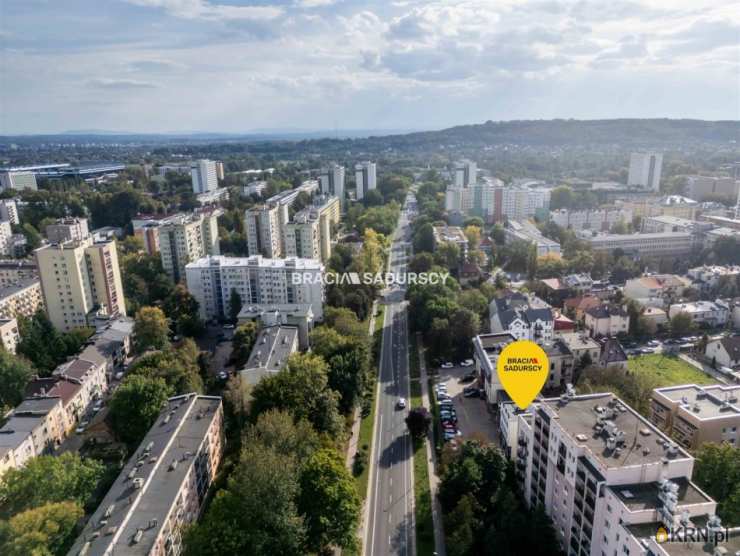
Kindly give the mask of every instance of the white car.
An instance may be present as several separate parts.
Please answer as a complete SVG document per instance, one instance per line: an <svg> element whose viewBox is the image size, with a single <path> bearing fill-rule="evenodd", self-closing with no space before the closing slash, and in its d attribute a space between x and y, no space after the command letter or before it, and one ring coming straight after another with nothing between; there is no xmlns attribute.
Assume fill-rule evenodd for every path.
<svg viewBox="0 0 740 556"><path fill-rule="evenodd" d="M460 363L460 366L464 367L468 367L473 366L474 363L472 359L467 359Z"/></svg>
<svg viewBox="0 0 740 556"><path fill-rule="evenodd" d="M440 367L444 369L449 369L454 367L453 363L449 362L444 362Z"/></svg>
<svg viewBox="0 0 740 556"><path fill-rule="evenodd" d="M89 423L89 421L85 420L84 420L79 423L79 426L75 429L76 434L82 434L85 430Z"/></svg>
<svg viewBox="0 0 740 556"><path fill-rule="evenodd" d="M405 409L406 407L406 402L405 398L402 397L398 399L397 404L396 404L398 409Z"/></svg>

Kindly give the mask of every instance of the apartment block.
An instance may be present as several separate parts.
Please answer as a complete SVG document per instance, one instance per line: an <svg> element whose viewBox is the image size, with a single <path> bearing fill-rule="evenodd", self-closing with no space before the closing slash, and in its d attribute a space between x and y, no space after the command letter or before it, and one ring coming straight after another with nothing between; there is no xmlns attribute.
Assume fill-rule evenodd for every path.
<svg viewBox="0 0 740 556"><path fill-rule="evenodd" d="M0 220L8 221L12 225L16 225L20 224L19 211L16 199L2 199L0 202Z"/></svg>
<svg viewBox="0 0 740 556"><path fill-rule="evenodd" d="M217 163L211 160L201 159L202 160L193 161L190 166L192 185L192 189L195 194L199 194L214 190L218 188L218 182Z"/></svg>
<svg viewBox="0 0 740 556"><path fill-rule="evenodd" d="M460 252L461 257L467 258L468 248L468 240L461 227L444 225L442 226L434 226L433 230L435 249L439 248L439 246L445 243L450 243L456 245Z"/></svg>
<svg viewBox="0 0 740 556"><path fill-rule="evenodd" d="M269 304L244 304L238 315L238 323L257 322L262 327L288 326L298 330L298 345L300 350L306 350L310 348L309 336L314 324L314 316L311 304L287 304L273 303Z"/></svg>
<svg viewBox="0 0 740 556"><path fill-rule="evenodd" d="M377 188L376 163L368 161L355 164L355 167L356 198L359 200L363 199L368 192Z"/></svg>
<svg viewBox="0 0 740 556"><path fill-rule="evenodd" d="M740 275L740 266L703 265L688 270L687 275L693 282L693 286L698 288L701 292L707 292L712 290L718 286L723 276L727 279L737 279L737 276Z"/></svg>
<svg viewBox="0 0 740 556"><path fill-rule="evenodd" d="M263 377L273 375L284 368L291 354L298 352L299 348L299 333L297 327L275 325L261 329L244 368L238 372L244 382L253 385L260 381Z"/></svg>
<svg viewBox="0 0 740 556"><path fill-rule="evenodd" d="M654 539L659 528L677 532L682 526L701 527L714 518L718 504L691 481L694 459L653 424L611 393L577 395L570 388L562 396L534 402L523 412L511 404L502 404L500 415L501 440L505 453L514 461L517 479L527 505L533 508L541 505L550 517L561 547L569 556L648 555L649 538Z"/></svg>
<svg viewBox="0 0 740 556"><path fill-rule="evenodd" d="M285 245L285 256L292 257L306 258L326 261L322 255L322 231L325 236L329 231L321 229L321 222L318 215L309 208L301 211L295 214L293 220L286 225L284 229Z"/></svg>
<svg viewBox="0 0 740 556"><path fill-rule="evenodd" d="M263 192L267 186L267 182L263 180L255 180L242 187L242 193L244 196L257 195L261 196Z"/></svg>
<svg viewBox="0 0 740 556"><path fill-rule="evenodd" d="M20 336L18 323L16 318L11 318L9 319L0 319L0 342L5 351L15 354L16 353L17 345L20 341Z"/></svg>
<svg viewBox="0 0 740 556"><path fill-rule="evenodd" d="M345 204L345 195L344 191L345 181L345 167L336 164L332 164L327 167L322 169L319 177L320 189L321 193L325 195L338 197L341 209L343 209Z"/></svg>
<svg viewBox="0 0 740 556"><path fill-rule="evenodd" d="M630 318L626 310L621 306L605 304L585 310L585 326L592 337L605 336L615 336L619 334L627 334L629 330Z"/></svg>
<svg viewBox="0 0 740 556"><path fill-rule="evenodd" d="M628 186L651 190L656 192L660 190L660 183L663 154L650 152L646 153L631 153L628 178Z"/></svg>
<svg viewBox="0 0 740 556"><path fill-rule="evenodd" d="M473 339L474 353L474 363L477 374L483 382L487 402L498 407L505 402L511 401L498 377L497 364L501 351L509 344L519 339L509 332L502 333L491 333L478 335ZM542 342L540 345L547 355L550 367L548 378L544 386L545 390L564 389L567 384L572 383L574 366L576 361L573 354L562 340L558 338L552 341Z"/></svg>
<svg viewBox="0 0 740 556"><path fill-rule="evenodd" d="M13 243L12 239L13 237L12 227L10 222L3 219L0 223L0 256L7 256L14 255Z"/></svg>
<svg viewBox="0 0 740 556"><path fill-rule="evenodd" d="M31 458L50 453L61 444L65 434L62 404L59 398L26 399L10 413L5 423L0 429L0 478L8 469L22 467Z"/></svg>
<svg viewBox="0 0 740 556"><path fill-rule="evenodd" d="M3 285L0 289L0 318L5 319L10 319L20 316L31 317L39 309L44 307L44 301L41 284L38 278L23 278Z"/></svg>
<svg viewBox="0 0 740 556"><path fill-rule="evenodd" d="M697 449L707 442L719 443L726 442L734 446L740 444L740 406L737 401L740 394L740 385L726 386L722 385L700 386L693 384L689 385L675 386L654 389L652 393L650 412L650 421L687 449Z"/></svg>
<svg viewBox="0 0 740 556"><path fill-rule="evenodd" d="M221 254L218 233L218 218L223 214L223 210L218 208L203 208L190 213L181 213L160 218L138 218L133 220L134 234L142 239L147 254L159 253L164 270L177 282L183 280L185 265L204 256Z"/></svg>
<svg viewBox="0 0 740 556"><path fill-rule="evenodd" d="M294 258L270 259L259 256L244 258L217 256L209 256L189 264L186 266L187 287L199 303L200 317L206 320L223 318L231 314L230 302L232 291L239 293L243 306L257 304L310 304L315 318L320 321L323 317L324 287L321 279L325 268L318 260Z"/></svg>
<svg viewBox="0 0 740 556"><path fill-rule="evenodd" d="M278 258L283 256L284 250L283 232L289 221L288 205L284 204L262 204L245 210L245 230L247 242L248 254L252 256L259 255L270 258Z"/></svg>
<svg viewBox="0 0 740 556"><path fill-rule="evenodd" d="M467 187L476 183L477 181L477 165L475 162L468 160L461 160L455 164L453 178L453 183L456 188L460 188Z"/></svg>
<svg viewBox="0 0 740 556"><path fill-rule="evenodd" d="M601 232L607 232L616 224L623 222L626 224L632 223L632 215L631 211L621 208L609 208L590 210L578 210L560 209L550 212L550 217L553 222L561 227L578 231L583 230L589 230Z"/></svg>
<svg viewBox="0 0 740 556"><path fill-rule="evenodd" d="M736 202L740 188L740 180L730 177L698 176L688 176L686 179L686 186L685 191L687 196L698 201L712 201L723 200L732 202Z"/></svg>
<svg viewBox="0 0 740 556"><path fill-rule="evenodd" d="M115 241L95 242L89 237L82 240L48 245L35 251L36 260L47 313L52 323L57 329L66 331L89 324L96 314L114 316L126 314L125 302Z"/></svg>
<svg viewBox="0 0 740 556"><path fill-rule="evenodd" d="M696 219L701 208L699 203L693 199L679 195L669 195L659 198L653 197L622 200L618 200L614 203L624 210L631 212L633 216L645 217L662 215L673 216L690 220Z"/></svg>
<svg viewBox="0 0 740 556"><path fill-rule="evenodd" d="M509 220L504 230L506 243L517 241L522 241L530 243L535 246L538 257L546 256L550 255L559 257L561 253L561 247L559 243L542 235L534 225L527 221L521 222L513 220Z"/></svg>
<svg viewBox="0 0 740 556"><path fill-rule="evenodd" d="M83 239L90 235L88 226L88 222L86 218L65 218L57 220L54 224L47 225L45 230L47 238L50 243L62 243L66 241L78 241Z"/></svg>
<svg viewBox="0 0 740 556"><path fill-rule="evenodd" d="M694 245L694 240L692 234L687 232L661 232L663 233L609 234L598 235L588 239L593 251L600 252L612 252L616 249L620 249L624 253L631 256L652 257L660 258L671 257L683 257L690 254Z"/></svg>
<svg viewBox="0 0 740 556"><path fill-rule="evenodd" d="M160 556L180 554L182 550L182 534L187 526L199 519L206 498L222 460L224 448L224 422L221 398L188 394L171 398L134 454L124 467L99 506L93 513L69 552L70 556L99 556L117 554Z"/></svg>

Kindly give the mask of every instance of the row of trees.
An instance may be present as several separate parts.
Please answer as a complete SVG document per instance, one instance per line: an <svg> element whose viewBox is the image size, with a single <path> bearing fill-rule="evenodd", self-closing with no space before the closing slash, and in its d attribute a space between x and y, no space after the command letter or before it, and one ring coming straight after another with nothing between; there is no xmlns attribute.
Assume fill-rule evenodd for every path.
<svg viewBox="0 0 740 556"><path fill-rule="evenodd" d="M461 444L457 451L446 450L443 454L439 491L439 500L443 508L447 551L450 556L464 556L470 554L495 554L499 556L517 556L523 554L538 556L555 556L560 554L559 545L550 521L541 508L531 511L525 507L516 483L513 467L495 446L476 440L468 440Z"/></svg>

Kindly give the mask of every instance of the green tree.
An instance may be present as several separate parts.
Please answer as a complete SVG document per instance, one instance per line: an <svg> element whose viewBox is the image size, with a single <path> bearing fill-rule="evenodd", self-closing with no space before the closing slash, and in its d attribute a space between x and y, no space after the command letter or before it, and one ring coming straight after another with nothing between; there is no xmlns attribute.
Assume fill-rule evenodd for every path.
<svg viewBox="0 0 740 556"><path fill-rule="evenodd" d="M246 364L257 337L258 333L258 326L254 321L250 321L238 326L235 331L232 340L232 358L236 367L241 368Z"/></svg>
<svg viewBox="0 0 740 556"><path fill-rule="evenodd" d="M411 409L408 413L405 422L410 433L415 438L423 438L427 433L431 424L432 420L431 416L426 408L422 407L417 407Z"/></svg>
<svg viewBox="0 0 740 556"><path fill-rule="evenodd" d="M239 313L242 307L242 300L240 295L236 289L232 289L231 291L229 303L229 315L231 323L236 323L238 318Z"/></svg>
<svg viewBox="0 0 740 556"><path fill-rule="evenodd" d="M196 299L187 289L183 284L178 284L164 301L162 308L169 321L173 323L175 331L179 334L186 336L197 336L203 332L203 323L200 318L199 313L199 305Z"/></svg>
<svg viewBox="0 0 740 556"><path fill-rule="evenodd" d="M433 253L435 245L434 234L434 230L431 223L424 224L414 232L413 239L413 244L414 252L420 253L421 252L426 252Z"/></svg>
<svg viewBox="0 0 740 556"><path fill-rule="evenodd" d="M359 521L360 501L352 478L338 452L332 449L323 449L314 453L303 467L300 478L300 495L298 499L298 510L304 517L307 530L306 547L308 551L320 553L328 547L332 545L346 549L356 547L356 529Z"/></svg>
<svg viewBox="0 0 740 556"><path fill-rule="evenodd" d="M203 393L203 381L200 374L198 358L200 353L196 345L192 339L188 338L175 348L169 347L163 350L146 353L138 358L129 369L129 376L143 376L147 378L162 378L171 389L173 393L178 395L192 392Z"/></svg>
<svg viewBox="0 0 740 556"><path fill-rule="evenodd" d="M24 391L27 384L33 374L33 369L27 360L16 356L4 350L0 350L0 409L3 413L19 404L23 399Z"/></svg>
<svg viewBox="0 0 740 556"><path fill-rule="evenodd" d="M220 556L226 554L238 554L246 556L268 556L276 554L301 554L305 545L306 529L303 518L298 512L295 501L299 493L298 475L295 460L261 444L246 445L242 452L238 465L229 479L227 488L218 493L202 520L187 531L185 538L186 554L196 556Z"/></svg>
<svg viewBox="0 0 740 556"><path fill-rule="evenodd" d="M134 329L133 332L136 351L140 353L150 349L158 350L166 348L169 344L169 338L170 330L168 321L163 311L156 307L142 307L135 315Z"/></svg>
<svg viewBox="0 0 740 556"><path fill-rule="evenodd" d="M683 312L679 312L670 318L670 327L671 335L675 337L685 336L695 330L696 327L691 316L687 313Z"/></svg>
<svg viewBox="0 0 740 556"><path fill-rule="evenodd" d="M296 419L306 418L318 431L337 437L343 429L343 423L338 409L339 395L328 387L328 366L321 357L313 354L293 354L281 371L271 376L265 377L253 388L252 413L253 419L269 409L278 409L287 411Z"/></svg>
<svg viewBox="0 0 740 556"><path fill-rule="evenodd" d="M139 375L133 375L126 378L112 396L109 405L108 420L115 435L121 440L131 446L140 442L154 423L168 399L174 393L162 378L150 378Z"/></svg>
<svg viewBox="0 0 740 556"><path fill-rule="evenodd" d="M13 516L2 530L0 550L5 556L50 556L60 554L65 554L77 521L85 514L79 503L72 501L61 502L49 503L24 511Z"/></svg>
<svg viewBox="0 0 740 556"><path fill-rule="evenodd" d="M711 443L705 443L697 450L693 476L697 484L718 503L718 515L723 519L723 525L732 527L740 525L740 447L733 446L728 443L717 444Z"/></svg>
<svg viewBox="0 0 740 556"><path fill-rule="evenodd" d="M479 526L476 519L476 503L474 497L469 494L465 494L449 514L445 518L445 524L447 543L447 553L451 556L466 556L471 553L474 540L474 532Z"/></svg>
<svg viewBox="0 0 740 556"><path fill-rule="evenodd" d="M5 518L44 504L71 501L83 506L89 502L106 468L97 460L81 458L77 453L66 452L59 456L41 456L30 459L23 467L10 469L0 479L0 514Z"/></svg>

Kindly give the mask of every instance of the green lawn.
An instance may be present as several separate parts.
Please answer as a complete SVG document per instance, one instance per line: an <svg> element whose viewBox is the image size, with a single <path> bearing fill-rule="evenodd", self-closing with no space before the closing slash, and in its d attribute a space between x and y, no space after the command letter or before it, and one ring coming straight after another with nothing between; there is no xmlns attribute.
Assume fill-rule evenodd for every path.
<svg viewBox="0 0 740 556"><path fill-rule="evenodd" d="M637 375L651 375L655 377L661 386L668 386L684 384L712 384L717 382L695 367L676 357L659 354L649 354L628 359L628 370Z"/></svg>

